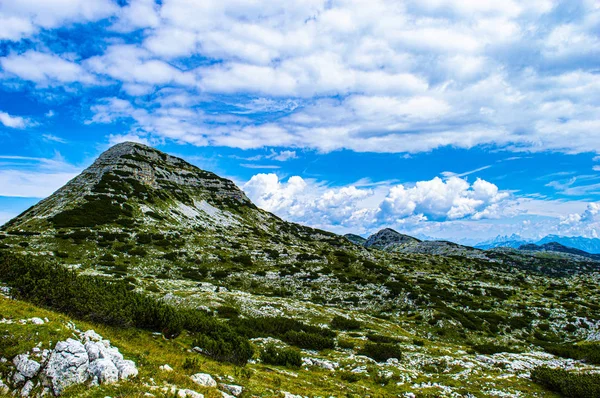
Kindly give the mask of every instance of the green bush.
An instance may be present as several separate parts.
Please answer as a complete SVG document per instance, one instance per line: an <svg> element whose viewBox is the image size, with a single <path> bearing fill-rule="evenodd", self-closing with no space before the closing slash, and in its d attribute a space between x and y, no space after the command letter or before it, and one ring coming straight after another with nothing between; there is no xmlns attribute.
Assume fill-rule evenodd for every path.
<svg viewBox="0 0 600 398"><path fill-rule="evenodd" d="M361 328L361 324L359 321L341 316L335 316L331 323L331 327L335 329L342 330L357 330Z"/></svg>
<svg viewBox="0 0 600 398"><path fill-rule="evenodd" d="M402 359L402 353L401 349L397 344L391 343L375 343L367 342L363 348L358 352L360 355L364 355L369 357L379 362L384 362L391 358Z"/></svg>
<svg viewBox="0 0 600 398"><path fill-rule="evenodd" d="M360 374L347 371L342 371L344 372L340 372L340 378L344 381L351 383L357 382L358 381L362 379L362 377Z"/></svg>
<svg viewBox="0 0 600 398"><path fill-rule="evenodd" d="M309 333L301 331L300 332L294 331L289 331L283 335L284 341L301 348L314 350L333 349L335 346L334 340L332 338L323 336L319 334L313 333Z"/></svg>
<svg viewBox="0 0 600 398"><path fill-rule="evenodd" d="M160 331L168 337L178 336L184 329L196 335L196 345L202 349L205 354L219 360L243 365L253 354L251 346L247 339L227 326L199 311L183 308L176 308L153 298L132 291L130 283L126 281L107 280L101 277L78 275L73 271L54 263L35 260L29 257L19 256L9 253L0 253L0 279L12 288L11 292L17 298L81 319L119 327L134 327L155 331Z"/></svg>
<svg viewBox="0 0 600 398"><path fill-rule="evenodd" d="M546 344L542 344L546 351L557 356L579 360L584 360L587 362L594 364L600 364L600 344L596 343L574 344L554 344L548 343Z"/></svg>
<svg viewBox="0 0 600 398"><path fill-rule="evenodd" d="M336 333L330 330L305 324L299 321L290 318L280 317L251 317L247 318L239 318L230 320L230 324L235 330L249 338L268 337L274 337L282 339L288 343L302 348L320 350L327 348L334 348L335 344L334 340Z"/></svg>
<svg viewBox="0 0 600 398"><path fill-rule="evenodd" d="M302 358L300 352L297 350L289 348L284 348L282 349L278 348L273 344L269 344L261 350L260 357L264 364L269 364L279 366L285 366L295 368L299 368L302 364Z"/></svg>
<svg viewBox="0 0 600 398"><path fill-rule="evenodd" d="M552 369L544 366L540 366L533 369L531 373L531 379L535 382L542 385L550 390L558 393L567 398L581 398L600 397L600 374L578 373L570 372L563 369Z"/></svg>
<svg viewBox="0 0 600 398"><path fill-rule="evenodd" d="M338 340L338 346L343 349L352 349L355 347L355 343L349 340Z"/></svg>
<svg viewBox="0 0 600 398"><path fill-rule="evenodd" d="M382 335L370 332L365 336L370 340L370 341L378 343L396 343L400 342L400 340L396 338Z"/></svg>

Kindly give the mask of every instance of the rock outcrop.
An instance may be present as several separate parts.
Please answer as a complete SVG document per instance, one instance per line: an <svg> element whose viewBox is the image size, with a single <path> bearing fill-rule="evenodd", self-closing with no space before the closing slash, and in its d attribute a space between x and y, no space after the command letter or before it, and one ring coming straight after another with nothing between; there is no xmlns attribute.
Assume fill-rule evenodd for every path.
<svg viewBox="0 0 600 398"><path fill-rule="evenodd" d="M137 376L138 371L134 362L124 359L118 348L111 346L109 342L93 331L88 331L81 334L79 340L70 338L64 341L58 342L53 350L36 351L32 354L27 353L18 355L13 359L15 370L12 378L14 387L19 389L20 395L29 396L33 389L41 385L46 393L52 393L57 396L63 393L65 389L74 385L88 383L89 385L110 384L125 379ZM32 359L33 355L39 361Z"/></svg>

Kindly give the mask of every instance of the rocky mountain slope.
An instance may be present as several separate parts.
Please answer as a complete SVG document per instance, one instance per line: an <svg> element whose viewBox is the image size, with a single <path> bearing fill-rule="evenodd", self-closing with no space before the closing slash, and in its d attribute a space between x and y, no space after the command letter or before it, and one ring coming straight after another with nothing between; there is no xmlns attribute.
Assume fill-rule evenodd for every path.
<svg viewBox="0 0 600 398"><path fill-rule="evenodd" d="M558 369L600 370L593 354L600 336L599 263L592 259L558 252L526 252L510 249L482 251L446 242L426 242L389 230L381 231L363 242L287 222L254 206L233 183L185 162L140 144L124 143L109 149L89 168L58 191L4 226L0 232L0 280L17 300L0 301L0 314L12 324L0 322L0 332L18 339L31 334L29 327L19 327L27 301L47 309L32 307L32 313L54 310L72 316L75 322L92 322L94 330L105 328L120 341L126 341L141 375L136 380L119 382L132 394L166 396L188 389L212 396L217 390L194 390L190 376L197 373L217 375L222 384L242 385L245 396L456 396L554 396L531 370L542 365ZM179 355L173 376L165 376L158 367L162 352L181 353L183 348L186 362ZM6 366L0 366L0 379L13 387L13 357L31 351L34 347L4 354ZM46 337L49 350L67 336ZM157 379L176 389L163 393ZM107 394L112 387L92 387ZM75 272L59 273L55 265ZM145 346L136 346L135 339L145 342Z"/></svg>

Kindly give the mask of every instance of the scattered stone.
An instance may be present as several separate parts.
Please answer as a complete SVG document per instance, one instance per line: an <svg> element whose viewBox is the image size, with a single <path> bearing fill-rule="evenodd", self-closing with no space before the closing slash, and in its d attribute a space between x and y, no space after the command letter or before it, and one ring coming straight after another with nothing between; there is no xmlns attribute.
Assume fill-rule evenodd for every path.
<svg viewBox="0 0 600 398"><path fill-rule="evenodd" d="M160 366L159 365L159 369L162 371L170 372L173 371L173 368L168 365L169 364L165 364Z"/></svg>
<svg viewBox="0 0 600 398"><path fill-rule="evenodd" d="M30 380L26 382L24 386L21 390L21 397L29 397L30 394L34 387L35 387L33 382Z"/></svg>
<svg viewBox="0 0 600 398"><path fill-rule="evenodd" d="M43 319L36 317L32 317L34 318L29 319L29 322L35 325L43 325L45 323Z"/></svg>
<svg viewBox="0 0 600 398"><path fill-rule="evenodd" d="M188 389L180 389L177 394L178 397L183 398L189 397L190 398L204 398L204 395L192 390Z"/></svg>
<svg viewBox="0 0 600 398"><path fill-rule="evenodd" d="M192 381L201 386L208 387L217 387L217 383L214 379L210 374L202 373L198 373L191 376Z"/></svg>
<svg viewBox="0 0 600 398"><path fill-rule="evenodd" d="M241 395L243 391L243 387L238 385L226 384L220 384L220 387L225 390L229 393L236 397L237 397Z"/></svg>

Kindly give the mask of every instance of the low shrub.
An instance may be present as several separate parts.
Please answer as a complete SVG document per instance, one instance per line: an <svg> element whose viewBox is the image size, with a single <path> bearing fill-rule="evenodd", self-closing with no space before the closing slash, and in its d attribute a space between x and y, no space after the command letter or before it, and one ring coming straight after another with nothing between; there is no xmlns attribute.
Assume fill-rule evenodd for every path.
<svg viewBox="0 0 600 398"><path fill-rule="evenodd" d="M400 342L400 340L396 338L388 336L380 335L375 333L369 332L366 337L370 340L370 341L378 343L396 343Z"/></svg>
<svg viewBox="0 0 600 398"><path fill-rule="evenodd" d="M349 340L338 340L338 346L343 349L352 349L355 347L355 343Z"/></svg>
<svg viewBox="0 0 600 398"><path fill-rule="evenodd" d="M342 330L357 330L361 328L361 324L359 321L341 316L335 316L331 323L331 327L335 329Z"/></svg>
<svg viewBox="0 0 600 398"><path fill-rule="evenodd" d="M379 362L384 362L391 358L402 359L402 353L401 349L397 344L391 343L377 343L367 342L363 348L357 353L367 356Z"/></svg>
<svg viewBox="0 0 600 398"><path fill-rule="evenodd" d="M278 348L273 344L269 344L261 350L260 357L264 364L269 364L279 366L285 366L293 368L299 368L302 364L302 360L301 353L297 350L289 348L284 348L282 349Z"/></svg>
<svg viewBox="0 0 600 398"><path fill-rule="evenodd" d="M578 360L582 360L594 364L600 364L600 344L596 343L586 343L582 344L544 344L542 345L547 352L565 358L570 358Z"/></svg>
<svg viewBox="0 0 600 398"><path fill-rule="evenodd" d="M489 355L506 352L507 353L512 353L519 352L515 348L503 345L491 343L485 343L481 344L472 345L473 349L480 354Z"/></svg>
<svg viewBox="0 0 600 398"><path fill-rule="evenodd" d="M558 393L567 398L579 398L600 397L600 374L578 373L570 372L563 369L554 369L543 366L535 367L531 372L531 379L535 382L545 387L554 392Z"/></svg>
<svg viewBox="0 0 600 398"><path fill-rule="evenodd" d="M161 331L166 337L175 337L184 330L196 335L196 345L202 349L205 354L219 360L244 365L253 354L251 346L247 339L226 325L220 323L203 312L184 308L176 308L153 298L133 291L129 282L122 280L107 280L98 276L78 275L73 271L54 263L8 253L0 253L0 279L12 288L11 292L17 298L81 319L118 327L134 327L154 331Z"/></svg>
<svg viewBox="0 0 600 398"><path fill-rule="evenodd" d="M299 321L290 318L280 317L250 317L246 318L239 318L230 320L230 325L239 333L249 338L268 337L274 337L282 339L288 343L302 348L320 350L327 348L334 348L335 344L334 340L336 333L330 330L305 324Z"/></svg>
<svg viewBox="0 0 600 398"><path fill-rule="evenodd" d="M332 338L323 336L319 334L313 333L309 333L301 331L300 332L294 331L289 331L283 335L284 341L288 342L288 343L304 349L310 349L319 351L325 349L333 349L335 346L334 340Z"/></svg>
<svg viewBox="0 0 600 398"><path fill-rule="evenodd" d="M349 371L342 371L344 372L340 372L340 378L344 381L351 383L352 383L356 382L362 379L362 377L360 374L351 372Z"/></svg>

